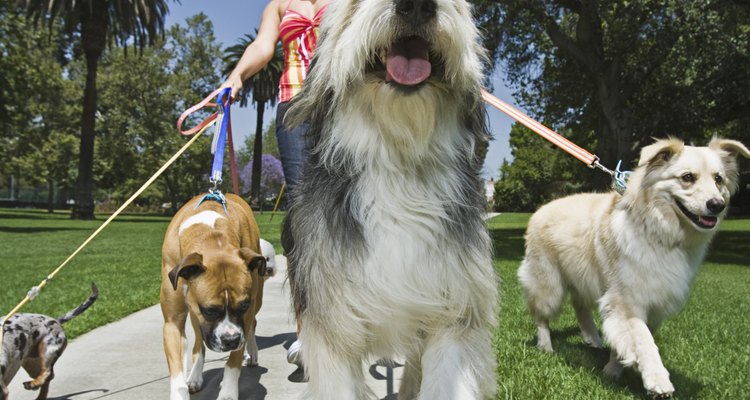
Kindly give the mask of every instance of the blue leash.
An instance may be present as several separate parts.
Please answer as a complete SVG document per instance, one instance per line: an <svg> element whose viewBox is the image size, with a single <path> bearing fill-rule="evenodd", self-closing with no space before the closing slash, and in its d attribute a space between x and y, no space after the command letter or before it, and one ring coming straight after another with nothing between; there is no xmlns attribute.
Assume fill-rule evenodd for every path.
<svg viewBox="0 0 750 400"><path fill-rule="evenodd" d="M213 188L209 189L209 193L203 197L196 207L200 206L205 200L210 200L219 202L223 207L226 214L228 215L225 196L220 191L219 186L222 181L222 173L224 158L224 152L226 144L227 132L230 120L230 100L231 88L225 88L218 94L217 101L218 114L217 116L218 120L212 143L211 151L214 156L211 173L209 180L213 185Z"/></svg>

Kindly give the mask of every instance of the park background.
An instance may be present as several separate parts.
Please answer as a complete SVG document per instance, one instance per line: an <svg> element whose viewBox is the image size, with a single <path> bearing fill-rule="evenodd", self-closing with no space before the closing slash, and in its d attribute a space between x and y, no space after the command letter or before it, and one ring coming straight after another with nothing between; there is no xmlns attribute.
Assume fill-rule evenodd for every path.
<svg viewBox="0 0 750 400"><path fill-rule="evenodd" d="M128 197L187 139L178 136L174 123L180 112L219 86L259 24L263 4L233 0L216 4L198 0L146 2L159 17L154 27L137 24L137 15L109 15L116 22L101 26L96 87L99 100L83 112L87 53L79 11L63 1L0 3L0 86L0 205L73 209L73 218L94 218L93 210L110 211ZM488 66L487 85L494 93L601 157L603 164L612 168L622 159L625 170L637 163L638 150L656 137L674 136L700 145L716 134L748 143L750 136L749 4L744 0L590 2L570 1L500 2L474 0L476 14L492 63ZM481 154L490 197L488 207L498 211L531 211L548 200L571 192L606 189L608 177L586 167L489 106L488 123L494 137ZM258 207L273 203L282 183L273 132L276 74L259 74L259 81L249 82L243 108L237 103L232 107L236 149L241 169L243 192ZM204 139L138 199L131 211L172 213L186 198L205 189L210 160ZM746 212L749 203L747 163L743 163L740 192L733 201L733 214ZM257 128L261 130L264 169L252 165ZM42 3L58 7L51 19ZM81 124L86 114L92 115L90 124ZM83 152L83 137L91 137Z"/></svg>
<svg viewBox="0 0 750 400"><path fill-rule="evenodd" d="M165 16L152 33L138 30L126 8L110 9L101 36L97 75L98 101L93 109L94 137L91 162L92 214L70 212L77 198L87 68L80 10L66 8L79 1L0 1L0 251L2 257L0 315L11 308L100 225L100 220L127 198L187 140L176 133L175 122L181 112L220 85L233 52L225 50L252 34L260 18L261 2L184 0L180 2L111 0L92 3L100 6L148 4ZM638 149L656 137L674 136L702 145L714 134L750 143L750 3L746 0L596 0L504 1L472 0L494 68L488 70L488 82L495 94L602 157L603 164L613 167L620 158L628 168L637 161ZM534 325L524 305L515 272L523 256L523 233L531 211L550 198L588 189L605 190L608 180L499 113L488 110L494 138L487 148L483 177L496 179L494 199L487 206L504 212L487 222L495 248L494 266L501 280L500 324L493 338L498 361L498 398L644 398L639 374L629 370L621 381L610 381L600 373L609 351L588 349L577 335L575 317L569 306L553 328L554 355L543 354L534 348ZM161 240L173 210L192 195L206 189L210 158L207 138L201 140L84 250L22 311L61 315L87 295L91 280L98 283L102 295L90 310L65 326L71 338L158 303ZM747 295L747 273L750 266L750 220L741 217L750 208L748 161L743 159L740 192L733 200L732 218L722 224L684 310L658 330L655 337L677 389L676 398L693 399L745 398L750 389L745 366L750 364L750 299ZM263 110L263 154L274 155L273 107L253 107L253 98L269 86L253 85L247 108L233 107L235 132L245 188L253 185L247 168L253 155L258 110ZM257 216L262 234L281 252L279 235L281 216L266 212ZM251 194L262 201L276 196L272 178L267 193ZM52 4L56 19L42 11Z"/></svg>

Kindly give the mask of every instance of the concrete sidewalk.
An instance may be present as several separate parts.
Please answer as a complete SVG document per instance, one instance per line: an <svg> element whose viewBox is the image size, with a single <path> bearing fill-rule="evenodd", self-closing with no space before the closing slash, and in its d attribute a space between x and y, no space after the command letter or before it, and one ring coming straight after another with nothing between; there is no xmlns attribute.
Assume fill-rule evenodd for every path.
<svg viewBox="0 0 750 400"><path fill-rule="evenodd" d="M128 400L168 399L169 383L166 362L162 345L162 317L160 309L157 305L133 314L121 320L94 330L70 342L55 368L55 378L50 385L49 399L66 400L89 400L93 399ZM259 349L259 366L242 368L240 382L240 400L290 400L299 398L305 386L300 371L286 361L286 350L296 337L294 320L291 311L288 285L284 284L286 273L286 259L282 256L276 256L278 271L276 276L266 281L263 306L258 315L257 338ZM191 400L215 400L218 395L226 353L214 353L207 349L203 390L191 396ZM380 398L395 399L390 388L397 388L399 383L385 378L387 368L371 366L367 375L369 385ZM25 390L21 383L30 379L22 369L9 386L10 398L14 400L35 399L38 393ZM192 344L192 330L188 325L187 333ZM401 368L397 368L395 373L397 382Z"/></svg>

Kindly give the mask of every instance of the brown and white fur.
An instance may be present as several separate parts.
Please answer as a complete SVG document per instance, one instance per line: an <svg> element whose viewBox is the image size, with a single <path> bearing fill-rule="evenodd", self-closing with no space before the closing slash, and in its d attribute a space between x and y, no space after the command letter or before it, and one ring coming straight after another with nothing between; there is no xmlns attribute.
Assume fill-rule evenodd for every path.
<svg viewBox="0 0 750 400"><path fill-rule="evenodd" d="M167 229L163 245L161 307L164 318L164 347L170 375L170 400L189 400L189 394L201 390L205 349L204 344L216 352L231 352L224 370L224 375L218 400L238 400L238 381L245 351L250 365L257 364L258 349L255 339L256 315L261 306L266 260L260 253L259 232L250 207L238 196L227 194L226 199L226 212L219 202L207 199L198 205L203 196L194 197L177 212ZM191 364L184 330L188 313L195 333Z"/></svg>
<svg viewBox="0 0 750 400"><path fill-rule="evenodd" d="M94 303L98 296L98 288L92 283L92 294L80 305L63 316L56 319L40 314L17 314L8 319L2 327L3 331L2 350L0 354L0 400L7 400L9 396L7 386L22 366L33 379L23 384L26 390L40 390L37 400L47 400L50 381L54 378L54 365L62 354L67 345L67 339L62 325L85 311Z"/></svg>
<svg viewBox="0 0 750 400"><path fill-rule="evenodd" d="M309 379L305 399L370 399L376 397L364 382L363 363L379 358L405 357L405 368L398 399L465 400L492 398L496 390L495 353L491 344L491 331L495 325L498 282L492 265L491 242L483 220L484 203L475 146L488 139L480 88L483 76L479 38L468 3L463 0L347 0L331 2L321 25L321 36L311 71L288 116L291 123L309 121L310 157L292 199L282 236L289 266L288 273L296 313L301 323L302 356Z"/></svg>
<svg viewBox="0 0 750 400"><path fill-rule="evenodd" d="M558 317L566 292L570 292L584 341L597 348L602 344L590 311L598 304L603 321L604 340L612 347L611 361L605 366L605 374L618 377L624 366L633 366L640 371L645 389L652 395L669 397L675 391L651 334L664 319L676 313L687 299L691 284L703 260L710 242L726 213L731 195L737 190L738 178L737 155L750 156L748 148L736 141L715 138L705 147L686 146L678 139L660 140L642 150L639 164L630 179L623 195L615 193L574 195L554 201L544 206L531 217L526 235L526 254L518 273L530 309L538 328L538 347L545 351L553 351L548 320Z"/></svg>

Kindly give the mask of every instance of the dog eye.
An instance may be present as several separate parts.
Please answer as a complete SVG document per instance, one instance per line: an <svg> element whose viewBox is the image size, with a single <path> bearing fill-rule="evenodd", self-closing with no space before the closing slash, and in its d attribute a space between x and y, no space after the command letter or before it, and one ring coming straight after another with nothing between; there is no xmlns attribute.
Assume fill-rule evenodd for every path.
<svg viewBox="0 0 750 400"><path fill-rule="evenodd" d="M724 178L722 176L717 174L715 177L715 180L716 184L720 185L724 182Z"/></svg>
<svg viewBox="0 0 750 400"><path fill-rule="evenodd" d="M695 182L695 176L691 173L687 173L681 176L682 181L687 183L691 183Z"/></svg>
<svg viewBox="0 0 750 400"><path fill-rule="evenodd" d="M200 310L204 317L209 320L213 319L217 319L223 316L223 309L218 307L207 307L199 306Z"/></svg>
<svg viewBox="0 0 750 400"><path fill-rule="evenodd" d="M248 310L251 304L251 302L250 300L246 300L246 301L241 302L238 306L237 310L242 313L243 313Z"/></svg>

